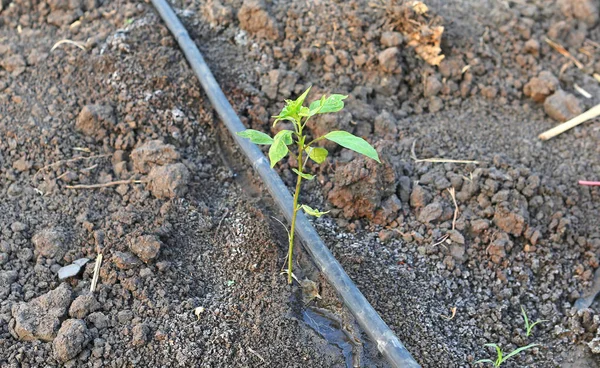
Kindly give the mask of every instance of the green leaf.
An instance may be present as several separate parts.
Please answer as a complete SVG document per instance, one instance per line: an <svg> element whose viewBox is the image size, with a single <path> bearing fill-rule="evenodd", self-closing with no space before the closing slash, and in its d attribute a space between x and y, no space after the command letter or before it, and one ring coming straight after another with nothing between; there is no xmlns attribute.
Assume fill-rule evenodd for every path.
<svg viewBox="0 0 600 368"><path fill-rule="evenodd" d="M308 148L308 154L310 158L318 164L319 164L323 163L326 159L328 155L328 151L324 148L316 147L317 148L309 147Z"/></svg>
<svg viewBox="0 0 600 368"><path fill-rule="evenodd" d="M306 205L301 205L301 207L304 211L304 212L308 214L316 217L320 217L324 214L328 213L331 211L322 212L318 210L312 208Z"/></svg>
<svg viewBox="0 0 600 368"><path fill-rule="evenodd" d="M536 346L539 346L539 344L529 344L531 345L524 346L516 349L504 357L501 361L502 362L503 362L516 355L522 352L523 351L530 349Z"/></svg>
<svg viewBox="0 0 600 368"><path fill-rule="evenodd" d="M294 117L289 105L288 103L281 111L278 116L274 116L272 117L276 119L275 120L273 124L273 128L279 121L283 120L287 120L291 121L295 123L296 122L296 118Z"/></svg>
<svg viewBox="0 0 600 368"><path fill-rule="evenodd" d="M530 328L529 321L527 315L523 306L521 306L521 309L525 324L527 329L529 330Z"/></svg>
<svg viewBox="0 0 600 368"><path fill-rule="evenodd" d="M302 95L299 96L293 103L296 108L299 109L299 107L303 106L305 99L307 96L312 86L309 86Z"/></svg>
<svg viewBox="0 0 600 368"><path fill-rule="evenodd" d="M342 110L344 106L343 100L349 96L338 94L333 94L327 98L324 102L322 106L317 113L325 113L336 112Z"/></svg>
<svg viewBox="0 0 600 368"><path fill-rule="evenodd" d="M268 135L262 132L256 130L250 129L246 129L246 130L239 132L237 132L237 135L241 137L250 139L251 142L257 144L268 145L273 144L274 140Z"/></svg>
<svg viewBox="0 0 600 368"><path fill-rule="evenodd" d="M295 123L299 121L301 112L306 112L307 110L303 105L304 101L310 90L312 86L310 86L306 91L295 100L286 100L286 105L281 111L279 115L273 117L277 120L275 120L273 126L275 126L278 121L283 120L289 120Z"/></svg>
<svg viewBox="0 0 600 368"><path fill-rule="evenodd" d="M344 147L364 155L380 163L381 163L377 152L367 141L348 132L342 131L332 131L324 136L325 138L338 144Z"/></svg>
<svg viewBox="0 0 600 368"><path fill-rule="evenodd" d="M309 180L313 180L315 176L307 173L302 173L297 170L298 169L292 168L292 171L296 173L298 175L305 179Z"/></svg>
<svg viewBox="0 0 600 368"><path fill-rule="evenodd" d="M289 151L287 144L291 144L292 140L291 136L292 132L288 130L283 130L275 134L274 141L269 150L269 157L272 168L275 164L285 157Z"/></svg>

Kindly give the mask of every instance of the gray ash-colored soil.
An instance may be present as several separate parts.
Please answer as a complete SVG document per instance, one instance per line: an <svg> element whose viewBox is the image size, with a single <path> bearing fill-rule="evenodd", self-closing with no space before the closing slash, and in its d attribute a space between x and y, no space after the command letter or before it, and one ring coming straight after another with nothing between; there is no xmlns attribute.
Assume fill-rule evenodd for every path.
<svg viewBox="0 0 600 368"><path fill-rule="evenodd" d="M313 169L319 179L305 184L304 202L332 212L313 222L327 244L376 309L423 367L467 367L493 353L482 345L497 342L506 352L533 342L541 345L505 363L507 367L600 367L600 302L577 313L574 303L592 288L600 250L600 191L577 185L577 180L600 178L600 130L597 122L590 122L547 142L538 141L537 134L600 102L600 84L591 76L600 70L600 33L598 5L595 1L429 1L429 24L445 26L441 46L445 58L438 67L427 64L402 33L412 20L400 1L329 1L187 0L172 3L247 126L267 131L284 100L312 85L311 98L330 92L350 94L345 112L313 120L308 129L314 136L329 129L347 129L375 144L385 161L382 166L336 149L327 163ZM84 366L330 367L386 365L304 253L298 253L297 276L315 281L321 299L314 299L314 291L288 286L280 274L287 243L276 210L217 118L177 45L149 4L126 1L0 1L0 270L0 367ZM336 325L341 339L329 342L304 319ZM60 281L57 271L83 257L91 259L76 276ZM583 65L579 69L545 43L546 37L565 46ZM521 306L533 320L546 319L528 338L524 336ZM468 164L415 162L413 154L420 158L438 157L480 161ZM97 252L105 254L95 294L89 292ZM277 168L288 185L293 186L292 158ZM129 183L93 189L71 189L66 186L106 183L121 180ZM454 205L448 189L455 188L460 213L453 229ZM67 42L50 51L57 40L78 40L85 50ZM576 92L575 83L594 96L589 100Z"/></svg>

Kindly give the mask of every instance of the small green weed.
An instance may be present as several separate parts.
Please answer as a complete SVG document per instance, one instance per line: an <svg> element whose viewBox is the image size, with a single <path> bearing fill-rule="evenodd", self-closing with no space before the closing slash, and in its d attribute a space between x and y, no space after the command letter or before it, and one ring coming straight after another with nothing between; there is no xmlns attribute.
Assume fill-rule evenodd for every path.
<svg viewBox="0 0 600 368"><path fill-rule="evenodd" d="M284 120L293 122L294 130L281 130L273 137L259 131L249 129L236 133L241 137L250 139L254 144L270 145L269 157L272 168L290 152L288 146L295 145L297 149L297 167L291 170L298 176L293 201L293 212L291 224L288 234L289 244L287 277L288 275L288 283L292 284L292 264L295 226L297 214L300 210L311 216L319 217L328 212L323 212L304 204L298 205L302 179L313 180L315 176L304 171L309 158L319 165L327 159L328 152L325 148L313 146L319 141L326 139L380 162L378 154L374 148L365 140L345 131L332 131L314 139L307 143L307 137L304 132L307 121L316 114L334 113L343 109L345 100L347 96L339 94L333 94L328 97L324 95L321 99L311 102L308 107L303 104L309 92L310 86L302 95L295 100L285 100L286 104L279 114L275 117L274 126L280 121Z"/></svg>
<svg viewBox="0 0 600 368"><path fill-rule="evenodd" d="M531 334L533 327L540 323L547 322L549 321L547 320L538 320L532 324L531 325L525 310L522 305L521 308L521 309L525 324L526 328L526 335L528 338Z"/></svg>
<svg viewBox="0 0 600 368"><path fill-rule="evenodd" d="M497 344L489 343L484 345L488 347L495 347L497 354L496 360L486 359L479 360L474 363L476 364L491 363L495 367L500 367L505 361L514 356L524 351L532 348L539 345L537 344L532 344L518 348L513 351L505 356L501 348Z"/></svg>

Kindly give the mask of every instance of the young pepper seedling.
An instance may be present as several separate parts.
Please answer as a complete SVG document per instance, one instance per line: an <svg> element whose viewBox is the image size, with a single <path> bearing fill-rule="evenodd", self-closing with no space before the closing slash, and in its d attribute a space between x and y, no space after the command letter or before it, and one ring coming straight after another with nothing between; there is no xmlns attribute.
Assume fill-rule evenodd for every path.
<svg viewBox="0 0 600 368"><path fill-rule="evenodd" d="M275 118L273 127L280 121L284 120L293 122L294 130L281 130L273 138L265 133L255 130L249 129L236 133L242 137L247 138L255 144L270 145L269 152L270 166L274 167L277 163L287 156L290 151L289 146L297 146L297 168L291 169L297 176L296 186L293 198L293 210L292 219L288 236L289 246L287 259L288 267L287 271L288 283L292 284L292 268L294 237L297 213L301 210L312 216L319 217L330 211L323 212L307 205L298 203L302 179L313 180L315 175L305 172L306 164L309 158L317 164L323 163L329 154L325 148L314 146L317 142L326 139L346 148L366 156L381 163L377 151L365 140L345 131L332 131L307 142L307 135L303 132L307 122L311 117L319 114L332 113L338 112L344 108L344 101L348 96L339 94L325 95L321 98L310 103L308 107L303 104L310 90L310 86L304 93L295 100L285 100L286 104L281 111Z"/></svg>

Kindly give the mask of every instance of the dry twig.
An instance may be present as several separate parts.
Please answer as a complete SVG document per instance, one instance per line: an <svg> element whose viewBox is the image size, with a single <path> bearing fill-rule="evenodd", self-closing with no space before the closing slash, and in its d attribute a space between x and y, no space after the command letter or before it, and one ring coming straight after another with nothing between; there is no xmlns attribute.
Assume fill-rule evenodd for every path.
<svg viewBox="0 0 600 368"><path fill-rule="evenodd" d="M127 180L123 180L110 182L106 183L87 185L80 185L66 186L66 188L71 189L95 189L102 188L119 185L125 184L140 183L144 183L144 181L142 180L129 179Z"/></svg>
<svg viewBox="0 0 600 368"><path fill-rule="evenodd" d="M67 163L74 162L81 160L88 160L96 158L107 157L111 155L109 154L100 154L102 155L83 156L79 156L69 159L65 160L61 160L45 166L41 168L34 174L33 178L34 182L36 178L39 173L46 170L47 169L59 166Z"/></svg>
<svg viewBox="0 0 600 368"><path fill-rule="evenodd" d="M562 55L566 57L574 63L579 69L583 69L583 64L578 60L561 45L553 41L548 38L545 38L545 42L547 43L558 52Z"/></svg>
<svg viewBox="0 0 600 368"><path fill-rule="evenodd" d="M537 137L542 140L547 140L561 134L566 131L574 127L591 119L598 117L600 114L600 103L587 111L551 129L544 132Z"/></svg>

